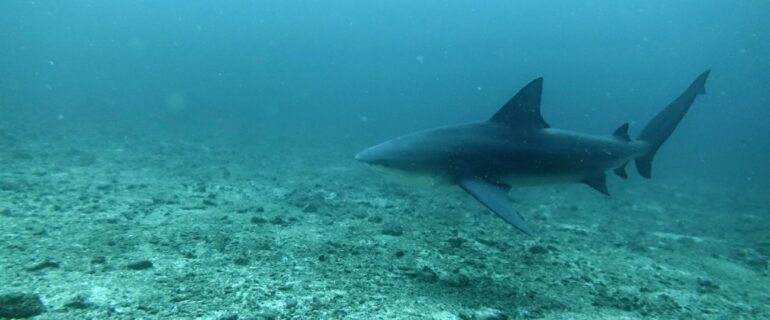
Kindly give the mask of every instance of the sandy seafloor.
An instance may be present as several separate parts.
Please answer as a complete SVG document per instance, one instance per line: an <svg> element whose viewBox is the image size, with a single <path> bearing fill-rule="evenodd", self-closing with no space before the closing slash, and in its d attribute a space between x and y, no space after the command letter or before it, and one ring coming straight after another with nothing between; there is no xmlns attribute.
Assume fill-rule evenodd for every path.
<svg viewBox="0 0 770 320"><path fill-rule="evenodd" d="M770 281L768 265L770 254L770 202L762 188L738 187L687 175L646 181L634 175L624 183L614 176L609 183L613 197L606 197L580 184L517 189L510 194L537 234L529 237L517 232L456 187L402 184L351 159L359 144L258 142L248 148L215 138L174 138L132 135L63 133L53 136L6 130L0 136L0 293L36 293L46 308L36 319L635 319L770 319Z"/></svg>

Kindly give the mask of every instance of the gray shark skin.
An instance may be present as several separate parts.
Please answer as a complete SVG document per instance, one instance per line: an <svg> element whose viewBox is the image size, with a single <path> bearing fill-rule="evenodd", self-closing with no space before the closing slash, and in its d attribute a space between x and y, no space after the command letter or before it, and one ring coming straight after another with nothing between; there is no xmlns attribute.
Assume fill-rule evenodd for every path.
<svg viewBox="0 0 770 320"><path fill-rule="evenodd" d="M541 116L540 107L543 80L539 77L526 85L488 121L434 128L405 135L368 148L354 156L358 161L408 172L429 175L445 179L459 186L511 225L530 235L530 229L519 213L512 208L508 195L511 186L537 185L570 182L581 182L607 195L606 172L610 170L622 178L628 177L625 168L627 163L634 159L639 175L650 179L652 161L656 152L671 134L687 112L697 96L705 93L705 83L710 71L705 71L695 79L687 89L648 123L636 140L630 138L627 123L620 126L612 135L598 136L551 128Z"/></svg>

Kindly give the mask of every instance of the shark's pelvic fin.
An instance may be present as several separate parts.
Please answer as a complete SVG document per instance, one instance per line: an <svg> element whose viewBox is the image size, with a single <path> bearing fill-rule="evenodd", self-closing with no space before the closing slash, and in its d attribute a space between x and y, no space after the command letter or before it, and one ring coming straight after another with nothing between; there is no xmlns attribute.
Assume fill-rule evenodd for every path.
<svg viewBox="0 0 770 320"><path fill-rule="evenodd" d="M628 132L629 127L629 123L625 123L614 131L613 136L616 139L626 142L631 142L632 140L629 135ZM628 177L626 169L627 162L616 168L613 171L616 175L624 179ZM606 190L606 185L605 188ZM605 193L607 192L602 192Z"/></svg>
<svg viewBox="0 0 770 320"><path fill-rule="evenodd" d="M606 195L609 196L609 194L606 182L606 174L602 172L602 173L583 179L581 182Z"/></svg>
<svg viewBox="0 0 770 320"><path fill-rule="evenodd" d="M628 142L632 141L628 133L629 125L629 123L625 123L622 125L614 131L613 136L614 137L619 140Z"/></svg>
<svg viewBox="0 0 770 320"><path fill-rule="evenodd" d="M524 129L537 128L541 129L550 127L543 118L540 111L543 77L534 80L525 86L499 110L493 116L490 120L490 122Z"/></svg>
<svg viewBox="0 0 770 320"><path fill-rule="evenodd" d="M624 179L628 178L628 175L626 170L626 166L627 166L629 162L628 161L626 162L620 166L614 169L613 172L618 176Z"/></svg>
<svg viewBox="0 0 770 320"><path fill-rule="evenodd" d="M647 125L640 134L639 139L649 144L647 152L634 160L640 175L646 178L650 178L652 162L656 152L672 133L691 106L697 96L701 94L705 94L705 84L710 72L707 70L697 77L684 92L653 118Z"/></svg>
<svg viewBox="0 0 770 320"><path fill-rule="evenodd" d="M521 231L529 235L532 234L527 224L517 211L513 209L508 197L508 193L510 186L492 183L481 178L475 177L471 177L458 180L459 186L492 211L504 220Z"/></svg>

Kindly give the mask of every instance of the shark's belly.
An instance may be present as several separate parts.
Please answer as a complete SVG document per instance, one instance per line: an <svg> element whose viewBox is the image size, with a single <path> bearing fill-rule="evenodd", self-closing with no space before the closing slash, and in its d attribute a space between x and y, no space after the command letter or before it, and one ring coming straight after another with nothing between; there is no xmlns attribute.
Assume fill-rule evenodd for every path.
<svg viewBox="0 0 770 320"><path fill-rule="evenodd" d="M495 178L496 182L506 184L512 186L531 186L546 185L568 183L576 182L587 178L583 175L531 175L510 174Z"/></svg>
<svg viewBox="0 0 770 320"><path fill-rule="evenodd" d="M499 141L475 148L464 148L465 152L463 162L469 165L476 172L483 172L484 176L513 185L534 185L581 181L621 166L638 155L644 146L638 143L631 143L612 139L577 136L573 134L549 133L531 137L528 143L523 143L519 140Z"/></svg>
<svg viewBox="0 0 770 320"><path fill-rule="evenodd" d="M578 157L545 155L537 157L531 154L527 158L489 158L481 161L483 168L477 168L486 176L499 182L511 185L542 185L574 182L586 179L623 165L631 157L609 157L605 158L593 157L589 159Z"/></svg>

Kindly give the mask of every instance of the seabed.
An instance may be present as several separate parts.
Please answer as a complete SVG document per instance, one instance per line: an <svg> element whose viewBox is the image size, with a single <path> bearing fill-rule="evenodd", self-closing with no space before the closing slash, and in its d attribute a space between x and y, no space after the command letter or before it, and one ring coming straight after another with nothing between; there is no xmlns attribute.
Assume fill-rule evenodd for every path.
<svg viewBox="0 0 770 320"><path fill-rule="evenodd" d="M536 234L530 237L517 232L456 187L410 186L395 182L351 159L357 148L366 145L259 143L247 147L212 138L207 140L160 136L63 134L53 137L7 130L0 137L0 317L31 316L38 319L578 319L770 319L770 284L768 262L770 255L770 200L761 188L736 188L690 176L609 182L613 197L605 197L585 186L573 185L516 189L510 194Z"/></svg>

